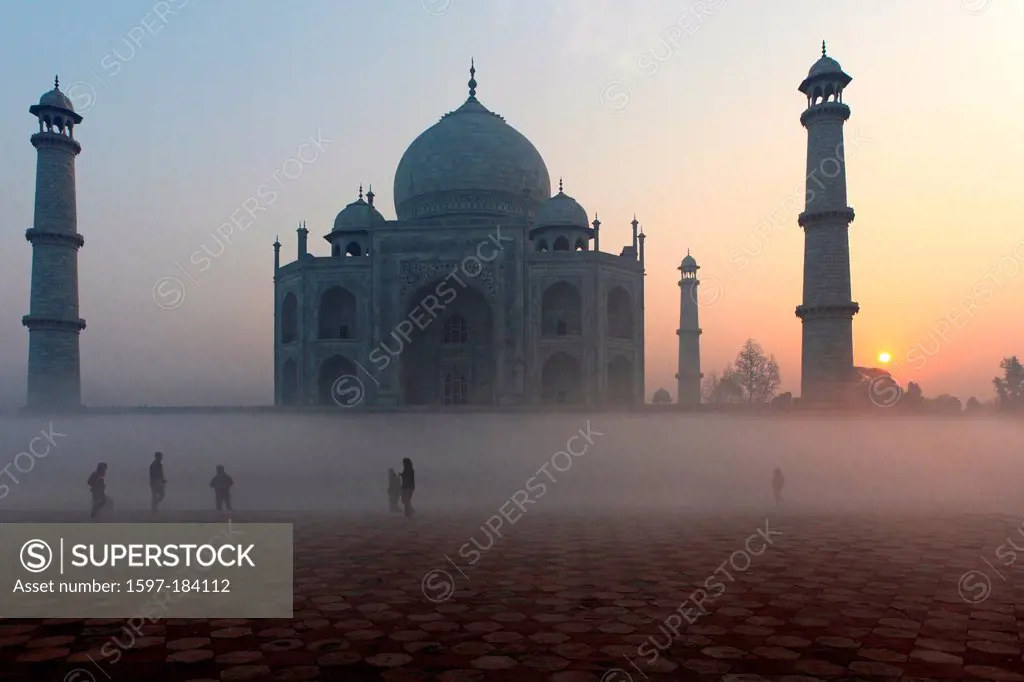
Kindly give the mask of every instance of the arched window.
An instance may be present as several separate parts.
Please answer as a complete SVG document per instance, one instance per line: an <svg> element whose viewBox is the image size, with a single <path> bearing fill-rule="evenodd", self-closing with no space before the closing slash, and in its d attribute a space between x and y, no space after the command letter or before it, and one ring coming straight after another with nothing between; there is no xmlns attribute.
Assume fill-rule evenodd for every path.
<svg viewBox="0 0 1024 682"><path fill-rule="evenodd" d="M550 251L546 240L542 239L537 244L536 248L537 252L544 253Z"/></svg>
<svg viewBox="0 0 1024 682"><path fill-rule="evenodd" d="M550 357L543 365L541 374L542 390L542 400L546 403L569 404L579 404L584 402L582 387L582 373L579 361L574 357L563 352L559 352Z"/></svg>
<svg viewBox="0 0 1024 682"><path fill-rule="evenodd" d="M616 286L609 293L607 299L607 332L609 337L621 339L634 339L634 325L632 301L628 292L621 287Z"/></svg>
<svg viewBox="0 0 1024 682"><path fill-rule="evenodd" d="M329 289L322 295L319 308L318 331L318 339L351 339L356 337L356 327L358 307L354 296L347 288L337 286Z"/></svg>
<svg viewBox="0 0 1024 682"><path fill-rule="evenodd" d="M448 345L459 345L467 343L468 339L467 324L465 318L459 315L452 315L445 320L444 339L444 343Z"/></svg>
<svg viewBox="0 0 1024 682"><path fill-rule="evenodd" d="M570 244L567 238L563 236L559 236L555 241L553 245L553 251L570 251Z"/></svg>
<svg viewBox="0 0 1024 682"><path fill-rule="evenodd" d="M360 246L357 242L350 242L346 248L345 255L348 257L358 257L363 255L362 250Z"/></svg>
<svg viewBox="0 0 1024 682"><path fill-rule="evenodd" d="M289 292L284 298L281 311L281 344L288 344L297 340L298 333L297 312L297 298L293 293Z"/></svg>
<svg viewBox="0 0 1024 682"><path fill-rule="evenodd" d="M564 281L560 281L547 288L542 297L542 306L541 332L543 337L557 337L581 334L582 306L582 300L578 288Z"/></svg>

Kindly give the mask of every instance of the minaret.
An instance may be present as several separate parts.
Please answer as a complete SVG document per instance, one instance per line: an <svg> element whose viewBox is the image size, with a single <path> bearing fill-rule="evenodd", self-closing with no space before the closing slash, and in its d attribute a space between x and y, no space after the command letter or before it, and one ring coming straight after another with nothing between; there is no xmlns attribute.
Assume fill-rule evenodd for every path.
<svg viewBox="0 0 1024 682"><path fill-rule="evenodd" d="M807 97L807 107L799 119L808 132L806 193L805 209L797 221L805 233L803 303L796 308L796 314L802 321L802 362L801 403L835 402L841 400L847 383L853 376L852 318L859 310L859 305L851 300L851 286L848 229L855 213L847 204L843 125L850 116L850 109L843 101L843 90L852 80L826 52L824 41L821 56L798 89Z"/></svg>
<svg viewBox="0 0 1024 682"><path fill-rule="evenodd" d="M646 325L645 314L646 305L645 300L645 281L646 275L644 246L646 237L641 227L638 237L639 243L639 260L641 275L639 288L640 292L639 311L638 347L640 351L637 355L638 359L638 380L639 384L638 401L641 405L646 403L645 374L646 370L645 361L645 329Z"/></svg>
<svg viewBox="0 0 1024 682"><path fill-rule="evenodd" d="M274 316L273 325L274 331L272 337L274 341L273 347L274 395L274 401L275 407L283 402L281 398L281 380L280 355L279 350L281 338L281 304L278 292L278 278L280 267L280 251L281 245L277 235L273 244L274 262Z"/></svg>
<svg viewBox="0 0 1024 682"><path fill-rule="evenodd" d="M25 235L33 250L30 303L30 312L21 320L29 331L29 354L26 410L76 409L81 407L79 333L87 326L79 315L77 255L85 240L77 231L75 160L82 148L73 136L73 128L83 120L75 111L69 98L59 90L59 81L55 78L54 89L44 94L37 105L31 106L29 112L39 120L39 132L32 135L30 141L37 151L37 165L34 222Z"/></svg>
<svg viewBox="0 0 1024 682"><path fill-rule="evenodd" d="M699 340L702 331L699 327L698 302L697 290L700 283L697 277L698 264L688 251L687 256L683 259L679 269L682 275L679 285L681 290L680 307L680 325L677 331L678 343L677 403L681 407L692 407L701 405L701 380Z"/></svg>

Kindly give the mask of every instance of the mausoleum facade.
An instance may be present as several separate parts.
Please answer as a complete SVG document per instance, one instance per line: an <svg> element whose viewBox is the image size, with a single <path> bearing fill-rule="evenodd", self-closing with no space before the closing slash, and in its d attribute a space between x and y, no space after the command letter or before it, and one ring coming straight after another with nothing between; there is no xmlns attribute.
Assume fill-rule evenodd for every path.
<svg viewBox="0 0 1024 682"><path fill-rule="evenodd" d="M315 256L308 252L308 229L299 225L297 260L281 265L279 243L275 243L275 403L279 405L450 405L629 404L644 402L644 237L634 217L631 242L617 255L600 251L600 222L560 187L554 195L545 161L530 141L476 99L475 69L471 69L469 98L414 140L398 164L394 181L395 220L386 220L374 205L373 188L340 210L326 239L331 255Z"/></svg>

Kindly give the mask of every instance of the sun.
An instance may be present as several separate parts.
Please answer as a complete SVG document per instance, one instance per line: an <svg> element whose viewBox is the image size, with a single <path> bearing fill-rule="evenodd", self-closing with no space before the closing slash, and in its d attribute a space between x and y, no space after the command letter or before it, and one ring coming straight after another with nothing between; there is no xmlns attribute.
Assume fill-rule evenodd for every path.
<svg viewBox="0 0 1024 682"><path fill-rule="evenodd" d="M886 352L881 352L878 357L879 363L886 364L890 362L892 358L890 353Z"/></svg>

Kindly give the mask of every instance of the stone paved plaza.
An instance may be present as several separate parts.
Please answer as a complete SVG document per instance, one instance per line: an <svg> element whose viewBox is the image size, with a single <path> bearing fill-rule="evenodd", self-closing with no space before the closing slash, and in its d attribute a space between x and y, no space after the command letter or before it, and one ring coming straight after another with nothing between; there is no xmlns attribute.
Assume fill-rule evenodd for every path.
<svg viewBox="0 0 1024 682"><path fill-rule="evenodd" d="M292 620L167 620L145 625L139 637L125 634L125 620L0 620L0 679L99 682L106 680L308 680L634 682L649 680L962 680L1024 680L1024 579L1008 541L1024 547L1020 520L994 516L819 516L774 512L767 516L703 516L682 513L569 516L538 511L522 516L499 537L480 528L492 512L446 516L300 517L295 522L295 606ZM114 637L122 648L119 660L100 652ZM237 520L278 520L265 515Z"/></svg>

